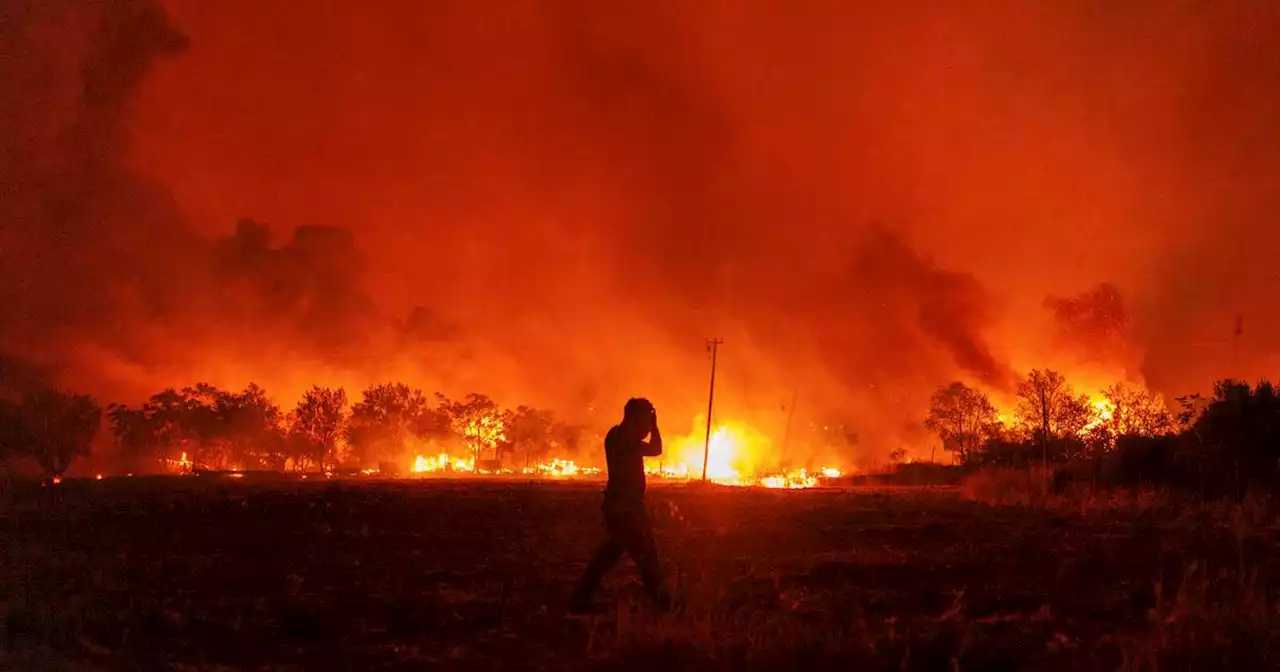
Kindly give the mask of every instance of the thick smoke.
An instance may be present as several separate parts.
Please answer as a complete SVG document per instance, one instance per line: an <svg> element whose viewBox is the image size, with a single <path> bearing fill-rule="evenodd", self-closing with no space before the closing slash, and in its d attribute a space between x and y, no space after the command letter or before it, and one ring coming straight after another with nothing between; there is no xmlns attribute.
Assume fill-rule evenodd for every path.
<svg viewBox="0 0 1280 672"><path fill-rule="evenodd" d="M0 14L0 41L18 57L0 59L2 131L0 230L3 376L12 387L47 379L124 401L199 379L234 388L255 379L286 402L313 382L357 387L394 378L453 395L487 391L504 403L545 405L574 420L612 421L620 399L644 393L677 425L706 407L705 337L723 336L717 410L779 436L797 396L796 426L839 417L870 456L915 443L929 393L956 378L1002 392L1027 367L1086 365L1102 378L1141 375L1162 391L1182 394L1233 368L1250 377L1274 367L1280 327L1267 308L1277 286L1266 253L1274 248L1280 67L1272 56L1280 10L1261 5L1215 6L996 3L983 8L781 4L521 1L494 6L461 1L360 3L323 0L298 7L240 0L99 0L88 2L18 0ZM1044 296L1069 296L1106 278L1114 289L1043 306ZM1103 308L1126 315L1123 334L1092 317Z"/></svg>
<svg viewBox="0 0 1280 672"><path fill-rule="evenodd" d="M0 289L6 310L0 333L3 347L14 361L29 361L20 368L63 374L82 345L90 342L127 357L143 346L128 321L140 315L162 316L178 307L187 291L185 266L198 248L166 191L122 166L129 141L128 108L133 95L154 60L182 52L186 39L171 27L159 6L148 2L18 2L7 5L0 33L14 51L0 62L4 90L14 94L0 97L0 120L5 140L0 158L0 182L6 185L0 204L0 218L4 223ZM32 376L21 376L9 384L30 384Z"/></svg>
<svg viewBox="0 0 1280 672"><path fill-rule="evenodd" d="M1056 327L1054 345L1068 351L1077 358L1079 364L1097 367L1113 372L1135 372L1140 364L1140 354L1134 352L1132 322L1125 300L1118 288L1110 283L1103 283L1072 297L1047 297L1045 307L1052 313Z"/></svg>

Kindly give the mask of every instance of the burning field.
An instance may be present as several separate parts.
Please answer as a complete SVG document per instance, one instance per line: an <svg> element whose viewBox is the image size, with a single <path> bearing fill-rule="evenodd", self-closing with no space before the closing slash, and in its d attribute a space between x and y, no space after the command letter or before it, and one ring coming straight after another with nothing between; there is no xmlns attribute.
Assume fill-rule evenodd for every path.
<svg viewBox="0 0 1280 672"><path fill-rule="evenodd" d="M793 489L814 487L825 479L839 478L844 472L836 467L821 467L811 472L805 468L791 470L771 469L761 466L774 456L769 439L739 422L715 427L709 437L692 434L668 442L663 457L646 458L645 472L653 479L676 481L701 480L703 473L704 454L706 454L706 480L721 485ZM408 473L416 475L432 475L527 476L554 479L599 479L607 476L598 465L581 466L571 459L555 457L516 469L499 467L492 469L478 468L474 459L452 457L447 452L432 456L415 455Z"/></svg>
<svg viewBox="0 0 1280 672"><path fill-rule="evenodd" d="M340 0L8 0L0 20L0 576L0 666L125 668L315 667L819 667L837 660L882 669L1273 668L1277 658L1272 524L1239 502L1280 489L1280 391L1262 380L1279 366L1280 213L1280 3L821 3ZM663 555L689 607L669 620L635 610L632 586L613 584L614 613L582 624L559 618L560 600L596 539L604 436L630 397L647 397L663 419L664 453L645 462ZM949 491L873 492L846 488L905 470L1021 488L1040 474L1034 505L1086 484L1102 492L1176 492L1151 507L987 508Z"/></svg>
<svg viewBox="0 0 1280 672"><path fill-rule="evenodd" d="M1275 539L1271 529L1226 511L996 508L961 500L953 491L653 487L648 501L665 570L686 606L681 614L659 617L649 612L627 562L604 585L605 614L586 620L567 620L561 615L573 584L600 537L598 485L437 480L267 483L200 478L67 480L57 489L7 491L0 527L6 550L0 560L0 665L10 669L111 669L325 668L400 669L789 669L853 664L878 669L1268 669L1275 659Z"/></svg>

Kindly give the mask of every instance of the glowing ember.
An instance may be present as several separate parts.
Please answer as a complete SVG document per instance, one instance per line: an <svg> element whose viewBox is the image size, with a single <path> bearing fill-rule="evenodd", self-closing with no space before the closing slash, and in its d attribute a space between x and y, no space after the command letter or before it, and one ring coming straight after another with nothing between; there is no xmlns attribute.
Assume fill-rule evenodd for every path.
<svg viewBox="0 0 1280 672"><path fill-rule="evenodd" d="M99 473L95 475L95 480L101 480L103 479L103 475Z"/></svg>

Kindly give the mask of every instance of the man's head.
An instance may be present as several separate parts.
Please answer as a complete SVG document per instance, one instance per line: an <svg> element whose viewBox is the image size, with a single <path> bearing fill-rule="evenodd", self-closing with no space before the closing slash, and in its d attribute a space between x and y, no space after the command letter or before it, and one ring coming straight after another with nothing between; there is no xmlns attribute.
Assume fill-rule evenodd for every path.
<svg viewBox="0 0 1280 672"><path fill-rule="evenodd" d="M656 414L655 408L649 400L642 398L633 398L628 400L624 406L623 426L647 433L651 430Z"/></svg>

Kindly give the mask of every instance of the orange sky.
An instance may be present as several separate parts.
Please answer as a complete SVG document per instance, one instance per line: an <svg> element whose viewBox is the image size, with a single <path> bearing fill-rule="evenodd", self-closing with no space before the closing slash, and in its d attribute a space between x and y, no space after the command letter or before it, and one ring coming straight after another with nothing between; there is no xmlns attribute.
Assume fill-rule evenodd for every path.
<svg viewBox="0 0 1280 672"><path fill-rule="evenodd" d="M705 379L704 336L724 335L724 412L760 413L787 401L797 384L827 410L856 417L885 442L898 441L931 390L953 378L981 378L955 352L979 341L1002 367L1075 366L1076 355L1052 340L1045 296L1074 294L1106 280L1120 287L1133 311L1135 360L1128 374L1177 393L1229 372L1224 346L1194 345L1228 338L1237 311L1248 315L1241 373L1260 376L1273 366L1280 325L1267 313L1280 282L1266 268L1280 235L1274 232L1280 111L1280 65L1269 55L1280 27L1276 9L1256 3L1215 3L1193 8L1157 2L1051 5L1003 1L942 8L923 3L800 2L765 6L733 3L515 1L493 6L462 1L308 2L305 7L245 0L168 0L168 21L190 41L184 53L150 62L111 123L130 129L123 165L171 199L172 210L115 205L126 233L138 218L210 239L230 235L242 215L271 225L281 245L295 226L313 224L350 229L366 263L357 283L385 320L399 320L420 305L464 330L456 343L423 350L372 330L333 346L351 356L335 365L306 330L222 307L218 278L189 280L204 309L115 308L113 342L86 329L65 329L86 357L68 369L76 382L133 376L149 385L204 375L233 386L253 378L292 391L318 378L353 385L399 375L458 394L470 386L554 406L613 402L620 394L648 393L684 417L700 408ZM75 57L107 58L84 47L39 55L75 91ZM126 249L200 267L141 234ZM865 232L872 221L901 238L910 253L889 252ZM68 22L66 44L92 43L92 29ZM27 142L44 127L13 106ZM42 92L72 117L76 101ZM151 351L125 353L118 343L141 343ZM953 274L972 274L975 290Z"/></svg>

